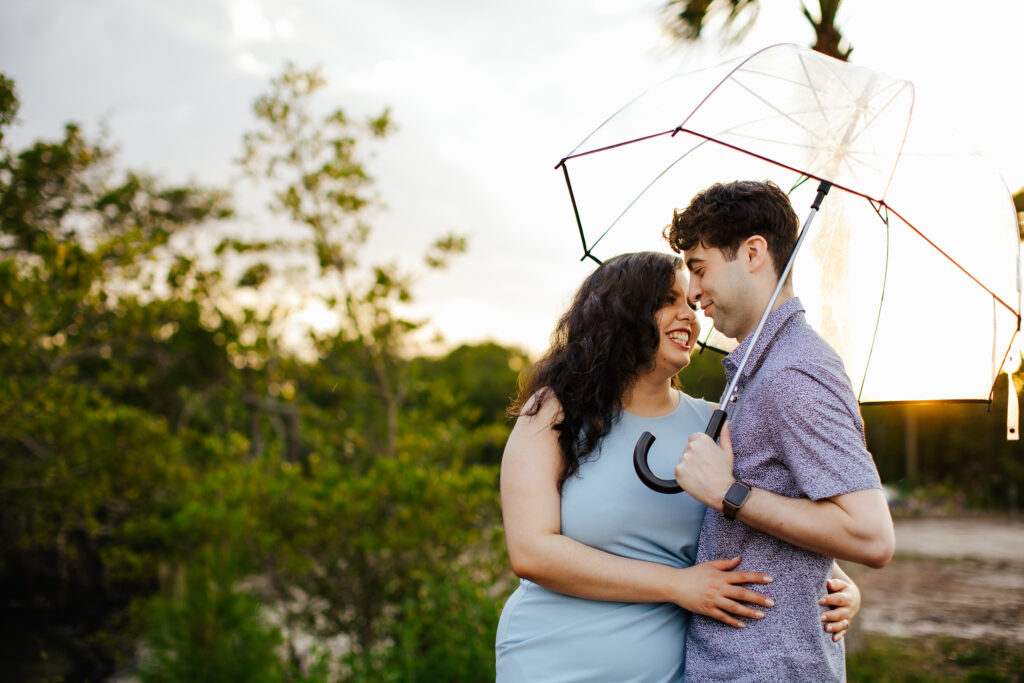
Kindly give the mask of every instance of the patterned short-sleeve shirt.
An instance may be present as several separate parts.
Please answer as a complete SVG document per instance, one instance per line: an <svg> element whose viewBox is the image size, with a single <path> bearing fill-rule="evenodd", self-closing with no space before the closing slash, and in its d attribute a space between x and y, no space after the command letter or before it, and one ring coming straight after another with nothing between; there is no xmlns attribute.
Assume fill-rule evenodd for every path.
<svg viewBox="0 0 1024 683"><path fill-rule="evenodd" d="M770 314L739 381L736 398L727 409L735 458L734 475L750 485L790 497L806 497L816 500L880 486L877 469L865 445L863 424L853 391L839 355L807 324L799 298L786 301ZM701 681L824 681L845 679L844 644L833 642L820 621L818 598L826 592L826 581L831 575L833 559L786 543L709 509L704 519L699 540L697 562L743 556L739 569L771 573L774 583L753 588L771 596L776 603L761 620L748 620L746 629L737 629L702 615L694 615L687 642L686 678ZM732 379L750 340L750 336L723 360L728 381Z"/></svg>

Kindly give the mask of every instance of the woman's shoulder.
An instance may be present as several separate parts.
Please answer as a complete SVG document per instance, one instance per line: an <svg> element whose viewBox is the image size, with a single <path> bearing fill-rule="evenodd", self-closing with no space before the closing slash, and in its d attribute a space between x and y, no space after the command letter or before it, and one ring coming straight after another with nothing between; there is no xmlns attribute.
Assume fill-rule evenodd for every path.
<svg viewBox="0 0 1024 683"><path fill-rule="evenodd" d="M702 398L698 398L690 395L683 391L678 390L680 397L680 402L677 410L681 412L684 411L696 414L704 419L709 419L713 411L717 408L717 404L708 401Z"/></svg>
<svg viewBox="0 0 1024 683"><path fill-rule="evenodd" d="M562 414L562 405L554 390L549 387L542 387L532 394L524 403L517 417L518 422L524 420L532 421L545 421L551 423L561 420Z"/></svg>

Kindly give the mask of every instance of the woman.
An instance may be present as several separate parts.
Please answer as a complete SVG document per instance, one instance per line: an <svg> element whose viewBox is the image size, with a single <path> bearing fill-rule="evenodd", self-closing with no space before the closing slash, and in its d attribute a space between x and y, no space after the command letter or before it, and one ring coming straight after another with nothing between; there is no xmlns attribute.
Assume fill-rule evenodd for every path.
<svg viewBox="0 0 1024 683"><path fill-rule="evenodd" d="M501 492L507 546L513 570L523 580L503 609L495 644L498 681L673 681L682 679L689 612L699 612L740 628L772 606L769 598L741 585L771 582L769 575L735 570L739 557L693 565L704 506L686 494L669 496L652 493L636 477L631 462L633 445L643 430L658 434L648 459L654 471L671 472L692 433L703 431L713 407L673 388L674 376L687 365L700 327L685 297L686 283L681 260L671 255L648 252L622 255L607 261L586 279L557 326L552 347L524 380L513 409L519 416L502 457ZM825 628L840 639L859 606L859 592L840 572L824 602L832 606Z"/></svg>

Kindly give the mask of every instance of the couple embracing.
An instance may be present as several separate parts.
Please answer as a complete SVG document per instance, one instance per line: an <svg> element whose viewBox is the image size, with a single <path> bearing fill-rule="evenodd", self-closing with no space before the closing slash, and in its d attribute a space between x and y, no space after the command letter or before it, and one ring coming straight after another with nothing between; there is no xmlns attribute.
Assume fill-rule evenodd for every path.
<svg viewBox="0 0 1024 683"><path fill-rule="evenodd" d="M860 593L834 559L884 567L894 551L894 531L875 465L866 448L860 412L840 358L807 323L790 281L785 283L758 339L751 338L797 239L798 219L786 195L770 181L717 184L699 193L684 211L675 213L664 234L679 257L654 253L626 254L607 260L585 280L553 334L551 349L523 377L514 409L518 417L502 458L501 495L507 546L512 568L522 581L503 608L496 641L497 681L824 681L845 679L843 634L860 605ZM719 444L702 433L714 406L675 389L676 375L688 364L698 335L697 304L720 332L741 342L722 362L731 381L747 346L754 342ZM632 471L633 444L644 430L658 435L649 457L654 471L673 469L684 494L667 497L648 490Z"/></svg>

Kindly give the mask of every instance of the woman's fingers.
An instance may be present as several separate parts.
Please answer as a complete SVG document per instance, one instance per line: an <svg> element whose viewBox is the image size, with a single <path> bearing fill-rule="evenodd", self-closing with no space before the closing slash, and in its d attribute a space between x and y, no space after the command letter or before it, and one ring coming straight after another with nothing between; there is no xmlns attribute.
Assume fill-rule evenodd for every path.
<svg viewBox="0 0 1024 683"><path fill-rule="evenodd" d="M704 563L722 571L727 571L732 569L738 565L741 560L740 556L735 557L708 561Z"/></svg>
<svg viewBox="0 0 1024 683"><path fill-rule="evenodd" d="M833 623L826 624L825 629L828 632L832 634L832 639L835 643L841 641L846 635L849 625L849 620L844 619L844 620Z"/></svg>
<svg viewBox="0 0 1024 683"><path fill-rule="evenodd" d="M825 631L832 633L837 633L844 632L848 628L849 624L849 620L843 619L838 621L825 624Z"/></svg>
<svg viewBox="0 0 1024 683"><path fill-rule="evenodd" d="M828 605L840 607L846 607L852 605L852 596L847 593L841 592L837 592L833 593L829 593L820 597L818 601L820 605Z"/></svg>
<svg viewBox="0 0 1024 683"><path fill-rule="evenodd" d="M821 621L828 623L829 622L838 622L844 620L849 620L853 616L848 609L842 608L830 610L821 613Z"/></svg>
<svg viewBox="0 0 1024 683"><path fill-rule="evenodd" d="M770 575L751 571L734 571L729 573L726 578L728 582L733 584L754 583L766 584L774 581Z"/></svg>
<svg viewBox="0 0 1024 683"><path fill-rule="evenodd" d="M722 595L726 598L735 601L743 602L765 607L773 607L775 603L771 597L755 591L737 586L734 586L723 590Z"/></svg>
<svg viewBox="0 0 1024 683"><path fill-rule="evenodd" d="M730 626L737 628L745 628L745 623L737 618L721 609L712 609L707 615Z"/></svg>
<svg viewBox="0 0 1024 683"><path fill-rule="evenodd" d="M724 599L720 605L721 610L735 615L752 619L761 619L765 617L764 612L756 608L734 600Z"/></svg>

